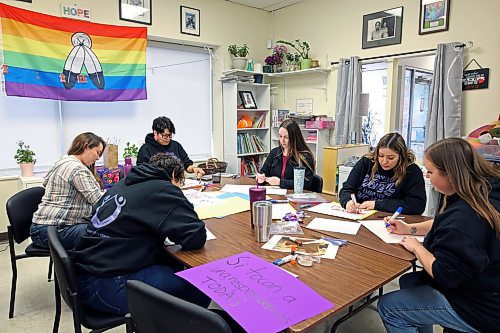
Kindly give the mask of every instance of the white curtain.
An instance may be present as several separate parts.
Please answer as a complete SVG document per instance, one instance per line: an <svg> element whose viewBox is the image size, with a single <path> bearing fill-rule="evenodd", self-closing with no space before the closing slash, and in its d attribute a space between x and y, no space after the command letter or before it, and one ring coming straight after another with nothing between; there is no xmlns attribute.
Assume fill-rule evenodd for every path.
<svg viewBox="0 0 500 333"><path fill-rule="evenodd" d="M335 144L340 145L350 143L355 136L355 142L359 143L361 139L361 124L359 112L360 96L362 88L361 75L361 67L359 63L359 57L352 57L349 59L340 58L339 65L339 69L337 85L335 127Z"/></svg>
<svg viewBox="0 0 500 333"><path fill-rule="evenodd" d="M447 137L459 137L461 128L461 106L463 63L463 55L464 51L463 44L454 41L454 43L438 44L436 54L434 66L434 74L430 94L430 102L426 124L425 137L425 148L436 142Z"/></svg>

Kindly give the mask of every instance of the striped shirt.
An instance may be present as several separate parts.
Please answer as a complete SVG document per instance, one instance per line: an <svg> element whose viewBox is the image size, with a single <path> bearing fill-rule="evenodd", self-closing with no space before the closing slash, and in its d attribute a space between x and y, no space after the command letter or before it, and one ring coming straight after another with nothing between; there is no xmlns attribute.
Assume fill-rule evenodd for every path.
<svg viewBox="0 0 500 333"><path fill-rule="evenodd" d="M41 203L33 216L33 223L39 224L58 225L62 224L71 225L81 223L87 223L90 219L93 205L97 203L102 195L99 185L92 173L81 161L71 154L70 156L65 156L55 163L48 173L44 180L45 194L42 199Z"/></svg>

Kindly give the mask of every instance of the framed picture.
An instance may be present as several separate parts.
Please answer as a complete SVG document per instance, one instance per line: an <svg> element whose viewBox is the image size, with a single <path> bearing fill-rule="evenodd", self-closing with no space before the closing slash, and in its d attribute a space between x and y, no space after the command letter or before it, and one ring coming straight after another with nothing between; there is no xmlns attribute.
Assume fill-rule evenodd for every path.
<svg viewBox="0 0 500 333"><path fill-rule="evenodd" d="M120 20L128 21L150 25L152 24L152 0L119 0L119 10Z"/></svg>
<svg viewBox="0 0 500 333"><path fill-rule="evenodd" d="M437 32L443 31L447 31L449 27L449 14L450 0L420 0L420 10L419 33L420 35Z"/></svg>
<svg viewBox="0 0 500 333"><path fill-rule="evenodd" d="M184 6L180 6L180 27L181 33L191 35L200 36L200 10L198 9L188 7Z"/></svg>
<svg viewBox="0 0 500 333"><path fill-rule="evenodd" d="M251 91L239 91L238 94L239 92L240 99L244 108L247 109L256 109L257 107L254 97Z"/></svg>
<svg viewBox="0 0 500 333"><path fill-rule="evenodd" d="M16 0L18 1L27 2L28 3L32 3L32 0Z"/></svg>
<svg viewBox="0 0 500 333"><path fill-rule="evenodd" d="M401 44L403 12L403 7L398 7L396 8L390 9L370 14L364 15L363 19L362 48L364 49L388 45Z"/></svg>

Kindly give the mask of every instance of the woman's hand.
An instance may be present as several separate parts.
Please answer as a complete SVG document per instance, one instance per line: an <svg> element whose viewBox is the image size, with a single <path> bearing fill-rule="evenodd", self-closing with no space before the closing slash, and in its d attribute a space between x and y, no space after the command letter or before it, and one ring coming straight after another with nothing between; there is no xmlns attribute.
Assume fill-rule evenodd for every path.
<svg viewBox="0 0 500 333"><path fill-rule="evenodd" d="M201 177L206 174L205 173L203 169L198 167L193 167L193 172L195 175L197 179L201 178Z"/></svg>
<svg viewBox="0 0 500 333"><path fill-rule="evenodd" d="M266 181L271 185L275 186L279 186L280 184L280 178L279 178L275 176L271 177L266 177Z"/></svg>
<svg viewBox="0 0 500 333"><path fill-rule="evenodd" d="M354 213L358 212L359 208L358 209L359 204L357 205L351 200L347 202L346 207L346 211L349 213Z"/></svg>
<svg viewBox="0 0 500 333"><path fill-rule="evenodd" d="M359 205L359 209L367 210L371 210L375 209L375 201L366 201L360 204Z"/></svg>
<svg viewBox="0 0 500 333"><path fill-rule="evenodd" d="M407 250L413 253L415 253L415 250L418 248L423 246L419 241L412 237L405 237L401 240L400 244Z"/></svg>
<svg viewBox="0 0 500 333"><path fill-rule="evenodd" d="M256 173L256 179L259 184L264 183L266 181L266 177L265 174Z"/></svg>
<svg viewBox="0 0 500 333"><path fill-rule="evenodd" d="M396 219L389 222L390 218L391 217L387 216L384 219L385 224L386 223L390 222L390 226L387 227L387 229L390 233L399 234L410 234L410 227L406 223L401 220Z"/></svg>

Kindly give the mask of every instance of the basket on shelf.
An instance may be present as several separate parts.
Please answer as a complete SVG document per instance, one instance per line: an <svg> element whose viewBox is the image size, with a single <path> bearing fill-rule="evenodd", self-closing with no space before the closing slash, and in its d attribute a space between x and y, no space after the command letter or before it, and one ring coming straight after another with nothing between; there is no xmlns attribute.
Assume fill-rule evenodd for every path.
<svg viewBox="0 0 500 333"><path fill-rule="evenodd" d="M202 169L203 169L206 175L211 175L217 173L223 173L225 172L227 167L227 163L222 161L220 161L216 158L209 158L206 163L202 163L197 166Z"/></svg>

